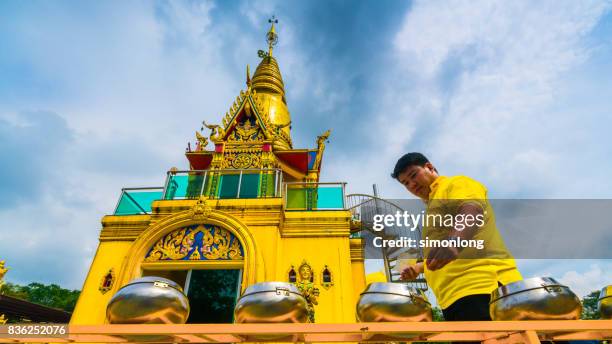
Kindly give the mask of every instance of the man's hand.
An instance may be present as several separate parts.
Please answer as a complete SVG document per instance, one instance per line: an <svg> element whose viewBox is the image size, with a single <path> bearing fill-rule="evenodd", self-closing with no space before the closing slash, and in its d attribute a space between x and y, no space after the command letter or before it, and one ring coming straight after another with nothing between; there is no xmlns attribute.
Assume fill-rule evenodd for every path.
<svg viewBox="0 0 612 344"><path fill-rule="evenodd" d="M404 269L401 273L400 279L403 280L414 280L419 274L423 272L423 262L419 262Z"/></svg>
<svg viewBox="0 0 612 344"><path fill-rule="evenodd" d="M458 214L464 215L464 221L455 223L455 228L451 228L449 238L470 239L474 236L476 231L480 228L475 222L468 226L466 219L466 215L470 215L473 219L483 215L483 210L480 204L470 202L462 205L458 210ZM454 247L445 248L441 247L435 247L430 250L426 260L426 265L429 270L434 271L442 268L457 258L461 249Z"/></svg>
<svg viewBox="0 0 612 344"><path fill-rule="evenodd" d="M430 270L434 271L442 268L452 261L458 258L459 253L459 249L452 247L447 248L434 247L430 251L426 260L427 268Z"/></svg>

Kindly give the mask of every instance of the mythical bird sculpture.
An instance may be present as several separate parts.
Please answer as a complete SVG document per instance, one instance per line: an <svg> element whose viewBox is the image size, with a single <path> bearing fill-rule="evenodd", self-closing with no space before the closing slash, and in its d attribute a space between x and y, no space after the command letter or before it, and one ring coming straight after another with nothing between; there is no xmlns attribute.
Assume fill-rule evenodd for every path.
<svg viewBox="0 0 612 344"><path fill-rule="evenodd" d="M211 130L211 132L210 137L211 141L216 142L222 139L225 134L225 130L222 127L218 125L208 125L204 120L203 122L203 126Z"/></svg>
<svg viewBox="0 0 612 344"><path fill-rule="evenodd" d="M200 151L205 150L205 148L208 144L208 139L197 131L196 132L196 138L198 142L198 144L196 148L196 151Z"/></svg>

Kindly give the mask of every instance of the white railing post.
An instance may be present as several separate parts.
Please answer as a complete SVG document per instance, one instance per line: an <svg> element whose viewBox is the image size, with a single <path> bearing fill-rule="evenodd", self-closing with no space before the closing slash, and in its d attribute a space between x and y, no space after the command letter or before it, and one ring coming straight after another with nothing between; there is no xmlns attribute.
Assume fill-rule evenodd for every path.
<svg viewBox="0 0 612 344"><path fill-rule="evenodd" d="M164 186L164 189L162 195L162 199L165 199L166 197L167 189L170 177L170 171L167 171L167 174Z"/></svg>
<svg viewBox="0 0 612 344"><path fill-rule="evenodd" d="M346 193L345 191L346 183L343 182L342 185L342 209L346 209Z"/></svg>
<svg viewBox="0 0 612 344"><path fill-rule="evenodd" d="M201 191L199 196L202 196L205 186L207 177L207 172L209 171L205 171L202 183Z"/></svg>
<svg viewBox="0 0 612 344"><path fill-rule="evenodd" d="M236 198L239 198L240 196L241 184L242 180L243 170L240 170L239 179L238 185Z"/></svg>

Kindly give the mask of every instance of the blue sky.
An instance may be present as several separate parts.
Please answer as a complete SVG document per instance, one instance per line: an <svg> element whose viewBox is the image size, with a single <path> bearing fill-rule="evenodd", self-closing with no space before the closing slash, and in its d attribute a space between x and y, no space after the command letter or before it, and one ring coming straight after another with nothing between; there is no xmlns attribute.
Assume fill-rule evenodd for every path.
<svg viewBox="0 0 612 344"><path fill-rule="evenodd" d="M612 126L612 3L608 1L225 1L130 1L2 1L0 5L0 157L0 256L12 268L5 278L13 283L52 282L71 288L80 288L96 248L101 216L112 212L122 187L161 185L170 166L187 167L183 152L202 120L218 123L244 85L246 63L254 69L258 62L257 50L264 48L268 16L278 16L279 43L275 50L285 82L296 147L315 147L315 136L329 128L333 131L323 164L325 181L348 181L349 192L370 192L373 182L388 199L408 196L388 175L397 157L407 151L423 151L444 175L465 174L486 183L492 198L612 198L612 140L608 132ZM581 293L612 282L612 262L598 261L532 261L519 263L526 275L550 274L574 286Z"/></svg>

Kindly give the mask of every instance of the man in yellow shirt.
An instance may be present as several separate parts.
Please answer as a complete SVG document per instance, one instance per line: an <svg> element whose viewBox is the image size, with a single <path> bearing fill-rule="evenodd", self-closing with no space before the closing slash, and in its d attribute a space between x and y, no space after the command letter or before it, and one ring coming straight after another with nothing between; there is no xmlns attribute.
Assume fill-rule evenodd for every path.
<svg viewBox="0 0 612 344"><path fill-rule="evenodd" d="M520 280L522 278L496 227L494 213L487 198L487 190L482 184L468 177L462 176L439 176L436 169L422 153L408 153L400 158L396 164L392 176L405 186L409 192L423 200L427 206L426 216L427 221L423 227L422 239L438 241L483 243L480 247L472 246L457 247L425 246L424 251L425 260L405 269L402 274L402 279L409 280L424 272L427 282L437 299L447 321L491 320L489 313L490 293L499 286ZM449 216L453 220L449 222L435 221Z"/></svg>

